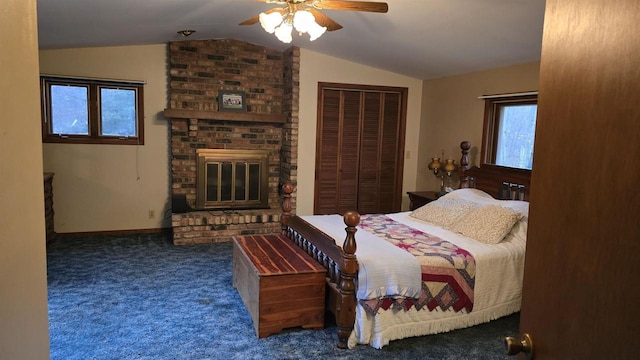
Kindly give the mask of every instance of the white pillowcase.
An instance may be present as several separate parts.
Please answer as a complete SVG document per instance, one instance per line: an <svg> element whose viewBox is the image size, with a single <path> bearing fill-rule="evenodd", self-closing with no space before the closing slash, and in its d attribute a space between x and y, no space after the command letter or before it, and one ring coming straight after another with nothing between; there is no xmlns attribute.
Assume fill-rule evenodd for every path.
<svg viewBox="0 0 640 360"><path fill-rule="evenodd" d="M524 217L528 217L529 203L525 201L515 200L497 200L487 193L481 190L473 188L464 188L455 190L442 196L440 199L461 199L485 205L497 205L509 208L517 212L520 212Z"/></svg>
<svg viewBox="0 0 640 360"><path fill-rule="evenodd" d="M471 188L457 189L413 211L410 216L461 234L477 241L489 244L497 244L509 235L526 240L529 206L528 202L516 200L498 200L482 190Z"/></svg>
<svg viewBox="0 0 640 360"><path fill-rule="evenodd" d="M410 216L433 224L445 228L449 227L454 221L463 216L473 209L478 206L476 203L456 198L448 198L442 197L437 200L429 203L413 211L409 214Z"/></svg>
<svg viewBox="0 0 640 360"><path fill-rule="evenodd" d="M449 226L449 230L456 232L480 242L487 244L498 244L504 237L510 233L516 223L523 217L522 213L515 211L510 208L497 205L486 205L475 208L466 214L460 217Z"/></svg>
<svg viewBox="0 0 640 360"><path fill-rule="evenodd" d="M441 198L456 199L461 199L469 201L482 203L496 201L491 195L481 190L473 188L464 188L460 189L457 189L442 196Z"/></svg>

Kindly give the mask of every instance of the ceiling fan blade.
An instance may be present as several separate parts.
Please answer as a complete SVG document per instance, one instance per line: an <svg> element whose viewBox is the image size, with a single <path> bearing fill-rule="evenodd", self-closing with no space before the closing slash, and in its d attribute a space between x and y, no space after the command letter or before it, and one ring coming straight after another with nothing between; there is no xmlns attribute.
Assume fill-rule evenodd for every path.
<svg viewBox="0 0 640 360"><path fill-rule="evenodd" d="M309 8L308 11L311 12L315 19L316 23L317 23L321 26L327 27L327 31L333 31L338 30L342 28L342 26L330 18L319 11L313 8Z"/></svg>
<svg viewBox="0 0 640 360"><path fill-rule="evenodd" d="M244 21L239 24L240 25L252 25L259 22L259 15L257 15ZM264 13L269 14L273 12L279 12L283 14L284 12L284 10L280 8L274 8L264 11Z"/></svg>
<svg viewBox="0 0 640 360"><path fill-rule="evenodd" d="M258 22L259 22L259 15L257 15L240 23L239 25L252 25Z"/></svg>
<svg viewBox="0 0 640 360"><path fill-rule="evenodd" d="M388 12L388 7L387 3L381 2L355 1L331 0L320 0L312 2L315 8L327 10L343 10L362 11L384 13Z"/></svg>

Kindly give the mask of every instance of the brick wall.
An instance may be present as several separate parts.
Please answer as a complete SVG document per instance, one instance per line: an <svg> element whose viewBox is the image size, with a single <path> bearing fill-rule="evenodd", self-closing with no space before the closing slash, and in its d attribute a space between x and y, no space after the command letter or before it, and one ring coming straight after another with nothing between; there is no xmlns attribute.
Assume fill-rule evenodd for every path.
<svg viewBox="0 0 640 360"><path fill-rule="evenodd" d="M221 149L260 149L269 151L269 210L200 211L172 214L174 244L189 244L228 241L235 235L261 234L279 232L279 223L281 211L278 187L280 183L291 182L295 184L297 167L297 142L299 86L299 49L294 47L282 52L232 39L171 42L169 45L170 84L169 110L189 110L186 115L171 119L171 177L172 195L185 195L189 204L195 208L196 188L196 149L202 148ZM247 111L242 121L218 112L218 93L221 89L245 91ZM284 115L284 122L251 121L251 114L262 115ZM295 210L295 196L292 205Z"/></svg>

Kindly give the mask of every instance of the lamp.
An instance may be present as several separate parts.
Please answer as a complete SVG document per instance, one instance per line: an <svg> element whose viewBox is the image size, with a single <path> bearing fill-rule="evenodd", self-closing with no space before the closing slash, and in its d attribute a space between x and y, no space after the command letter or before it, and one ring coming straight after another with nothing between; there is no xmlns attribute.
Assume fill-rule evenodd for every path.
<svg viewBox="0 0 640 360"><path fill-rule="evenodd" d="M428 169L433 172L436 177L440 178L441 182L440 189L438 196L441 196L447 193L447 189L451 187L445 187L445 175L447 178L447 184L452 174L456 169L455 160L451 159L446 159L444 165L441 161L441 158L437 157L433 157L431 162L428 165ZM444 158L444 150L442 150L442 158Z"/></svg>
<svg viewBox="0 0 640 360"><path fill-rule="evenodd" d="M278 9L273 9L268 12L260 13L259 18L260 23L267 33L274 33L277 38L284 43L290 43L292 40L292 32L294 28L299 34L308 33L310 37L310 41L317 39L328 29L318 24L315 20L314 15L308 11L300 9L299 4L292 4L290 2L286 8Z"/></svg>

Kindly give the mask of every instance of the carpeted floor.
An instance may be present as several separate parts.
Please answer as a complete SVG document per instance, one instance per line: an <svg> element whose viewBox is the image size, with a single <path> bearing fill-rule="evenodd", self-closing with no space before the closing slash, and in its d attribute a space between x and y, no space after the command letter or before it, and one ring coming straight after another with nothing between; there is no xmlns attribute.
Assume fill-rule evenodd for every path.
<svg viewBox="0 0 640 360"><path fill-rule="evenodd" d="M364 345L351 350L336 349L336 327L331 325L320 331L295 328L263 339L256 338L251 319L232 284L232 247L230 243L192 246L173 246L168 238L159 235L109 236L59 239L48 246L48 282L51 360L94 359L350 359L507 359L502 341L505 336L517 336L519 314L467 329L441 334L394 341L380 351Z"/></svg>

